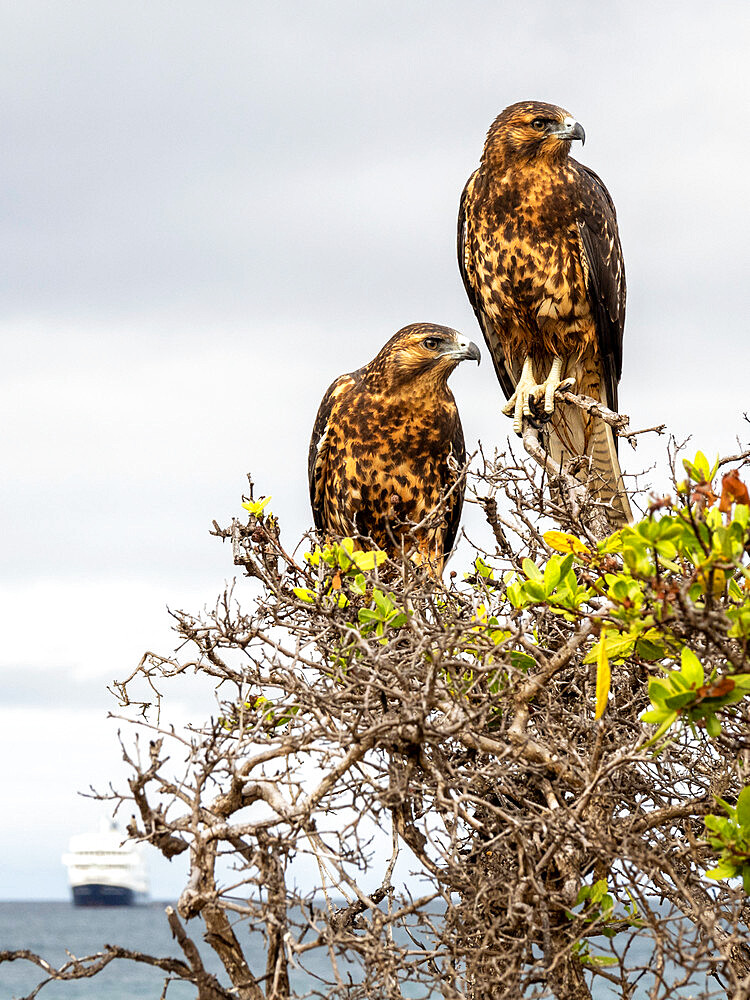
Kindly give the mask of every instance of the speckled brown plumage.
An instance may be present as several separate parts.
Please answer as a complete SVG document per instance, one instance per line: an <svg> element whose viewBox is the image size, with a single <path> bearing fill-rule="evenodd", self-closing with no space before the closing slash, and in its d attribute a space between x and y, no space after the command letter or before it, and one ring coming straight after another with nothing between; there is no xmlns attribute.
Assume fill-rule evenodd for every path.
<svg viewBox="0 0 750 1000"><path fill-rule="evenodd" d="M496 372L506 396L512 396L526 358L530 356L538 383L545 378L555 357L562 359L562 377L576 378L576 391L597 398L616 411L618 382L621 373L626 291L624 268L614 204L598 175L568 156L572 139L585 137L581 126L561 108L540 102L520 102L502 112L489 129L480 166L470 177L461 198L458 228L458 258L464 284L491 353ZM631 517L627 497L615 495L623 488L614 440L610 427L572 407L558 404L548 426L547 445L556 462L577 455L588 456L600 484L599 495L615 502L622 520Z"/></svg>
<svg viewBox="0 0 750 1000"><path fill-rule="evenodd" d="M445 500L443 510L414 532L414 541L407 536L437 506L456 482L465 458L463 431L454 398L446 380L460 361L469 358L479 361L479 348L449 328L424 323L407 326L394 335L371 362L359 370L336 379L326 393L318 411L310 445L308 466L310 493L315 525L323 533L367 536L393 557L411 548L416 562L426 562L438 574L455 541L463 499L463 484L459 484Z"/></svg>

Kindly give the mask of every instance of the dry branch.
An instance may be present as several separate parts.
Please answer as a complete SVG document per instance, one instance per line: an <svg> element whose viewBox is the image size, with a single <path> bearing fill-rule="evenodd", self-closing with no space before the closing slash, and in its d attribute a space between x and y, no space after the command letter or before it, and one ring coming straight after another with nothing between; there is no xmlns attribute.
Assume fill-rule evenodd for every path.
<svg viewBox="0 0 750 1000"><path fill-rule="evenodd" d="M514 585L551 558L544 525L554 522L583 539L592 554L606 516L576 477L551 465L533 428L526 429L520 458L509 446L499 461L487 461L472 487L487 516L494 548L443 586L407 563L386 563L359 577L340 561L291 559L281 542L278 522L254 516L213 533L231 543L235 561L249 577L200 614L175 613L180 655L147 654L127 680L116 686L124 712L150 743L122 740L129 784L114 796L133 817L127 832L190 867L178 908L166 916L185 959L148 957L112 948L56 969L31 952L0 952L0 961L26 960L36 964L47 981L91 977L117 957L146 962L196 987L201 1000L284 1000L305 995L342 1000L440 996L453 1000L588 999L604 984L630 1000L637 988L657 1000L713 996L748 998L747 907L735 889L720 883L707 895L704 873L712 858L702 822L719 795L731 802L750 780L747 714L740 703L724 714L720 741L686 730L656 757L645 744L649 679L661 669L634 649L612 659L608 709L594 721L597 665L583 663L604 624L617 631L607 591L621 556L592 557L571 569L580 587L598 583L576 613L542 600L525 607L508 599ZM669 623L676 641L691 641L707 670L750 671L745 646L727 633L726 603L698 608L691 595L696 575L661 572L642 616ZM217 698L191 726L171 728L171 686L190 671L213 682ZM589 400L560 396L622 428L628 420ZM605 880L612 910L592 902L591 891ZM202 957L207 946L221 961L222 975L210 975Z"/></svg>

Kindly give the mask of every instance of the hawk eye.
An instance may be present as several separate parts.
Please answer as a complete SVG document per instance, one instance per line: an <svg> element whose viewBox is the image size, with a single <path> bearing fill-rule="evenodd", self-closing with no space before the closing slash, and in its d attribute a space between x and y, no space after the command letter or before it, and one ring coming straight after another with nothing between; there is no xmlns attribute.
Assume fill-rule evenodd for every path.
<svg viewBox="0 0 750 1000"><path fill-rule="evenodd" d="M439 339L435 337L427 337L423 342L425 347L430 350L436 350L440 343Z"/></svg>
<svg viewBox="0 0 750 1000"><path fill-rule="evenodd" d="M534 129L540 131L545 129L546 125L546 120L542 118L537 118L532 121L531 125Z"/></svg>

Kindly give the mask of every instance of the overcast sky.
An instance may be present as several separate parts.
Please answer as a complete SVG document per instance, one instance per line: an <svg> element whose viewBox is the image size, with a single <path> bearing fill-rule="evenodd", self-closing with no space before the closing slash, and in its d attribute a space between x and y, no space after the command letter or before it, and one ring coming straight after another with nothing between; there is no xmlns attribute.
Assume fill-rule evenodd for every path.
<svg viewBox="0 0 750 1000"><path fill-rule="evenodd" d="M482 340L455 263L455 222L460 191L479 158L487 126L506 105L524 98L562 104L586 127L587 143L575 153L603 177L617 205L629 287L621 403L634 428L665 420L679 438L691 433L708 454L733 450L748 403L748 83L750 8L745 2L585 2L484 0L397 2L74 0L65 3L3 0L0 36L0 382L3 546L0 740L4 777L0 898L63 897L68 893L60 857L70 835L97 824L98 807L75 794L122 771L105 685L129 673L145 649L173 649L166 606L196 609L213 600L233 571L229 551L207 533L211 522L238 514L247 471L270 494L290 547L310 525L305 458L315 410L330 380L367 362L397 329L412 321L436 321ZM511 430L486 350L482 367L462 366L452 379L469 445L494 449ZM663 441L620 452L631 472L655 462L654 484L666 483ZM184 873L178 861L153 866L155 895L178 893ZM187 691L181 708L194 714L211 710ZM489 545L489 534L477 520L471 532Z"/></svg>

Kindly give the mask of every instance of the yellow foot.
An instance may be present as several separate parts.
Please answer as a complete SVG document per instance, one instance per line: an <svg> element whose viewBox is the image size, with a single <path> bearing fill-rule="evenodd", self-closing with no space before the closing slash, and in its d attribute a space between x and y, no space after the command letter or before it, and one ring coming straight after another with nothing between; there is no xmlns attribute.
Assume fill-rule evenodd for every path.
<svg viewBox="0 0 750 1000"><path fill-rule="evenodd" d="M513 417L513 427L516 434L522 434L523 419L528 418L532 420L539 418L532 408L532 404L538 404L543 398L545 419L549 419L554 411L555 394L558 388L566 389L575 385L575 378L561 380L562 360L555 357L547 377L541 384L535 381L531 359L527 355L520 377L513 394L503 408L503 413Z"/></svg>
<svg viewBox="0 0 750 1000"><path fill-rule="evenodd" d="M533 369L530 357L526 356L520 377L513 394L501 411L506 415L513 416L513 428L516 434L521 435L523 418L531 416L530 399L533 393L538 387L533 375Z"/></svg>
<svg viewBox="0 0 750 1000"><path fill-rule="evenodd" d="M562 363L561 358L554 358L549 374L543 383L536 387L532 394L534 403L539 403L543 396L544 406L544 412L548 418L554 413L555 395L558 389L567 389L575 386L575 378L561 379Z"/></svg>

